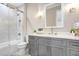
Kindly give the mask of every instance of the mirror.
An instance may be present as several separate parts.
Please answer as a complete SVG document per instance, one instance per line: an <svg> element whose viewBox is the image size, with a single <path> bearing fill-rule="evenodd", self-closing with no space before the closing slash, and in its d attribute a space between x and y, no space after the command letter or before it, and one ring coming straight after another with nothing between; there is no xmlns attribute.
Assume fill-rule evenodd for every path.
<svg viewBox="0 0 79 59"><path fill-rule="evenodd" d="M62 4L60 3L57 3L53 4L48 4L46 7L46 22L45 20L46 24L46 27L49 28L62 28L64 26L63 21L63 13Z"/></svg>

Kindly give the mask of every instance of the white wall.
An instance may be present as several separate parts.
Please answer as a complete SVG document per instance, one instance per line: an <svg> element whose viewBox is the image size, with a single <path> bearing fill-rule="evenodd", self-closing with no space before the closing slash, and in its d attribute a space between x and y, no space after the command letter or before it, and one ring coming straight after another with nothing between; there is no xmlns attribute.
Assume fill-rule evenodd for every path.
<svg viewBox="0 0 79 59"><path fill-rule="evenodd" d="M27 9L27 31L28 33L32 33L34 29L38 29L38 28L46 26L44 25L45 23L44 24L45 21L43 16L40 20L37 16L38 10L39 9L38 6L40 4L28 4ZM42 12L43 10L43 15L44 13L44 8L42 7L44 7L41 3L40 6Z"/></svg>
<svg viewBox="0 0 79 59"><path fill-rule="evenodd" d="M75 22L79 22L79 4L76 6L78 6L76 10L74 12L70 13L69 10L70 7L68 7L72 4L64 4L64 27L59 29L54 29L54 31L56 31L63 32L61 31L65 32L69 32L72 26ZM75 5L74 3L73 5Z"/></svg>
<svg viewBox="0 0 79 59"><path fill-rule="evenodd" d="M35 17L38 11L38 4L28 4L27 9L27 31L28 33L32 33L34 28L36 29L40 27L44 27L45 25L45 17L44 19L45 15L44 16L42 20L41 18L41 20L36 17ZM66 7L70 5L68 4L64 4L64 27L62 28L57 29L53 29L53 31L60 32L69 32L70 30L70 29L75 22L79 21L79 10L78 12L79 8L78 6L77 9L75 12L71 13L68 11L68 7ZM44 11L44 7L41 3L42 7L41 5L42 11Z"/></svg>

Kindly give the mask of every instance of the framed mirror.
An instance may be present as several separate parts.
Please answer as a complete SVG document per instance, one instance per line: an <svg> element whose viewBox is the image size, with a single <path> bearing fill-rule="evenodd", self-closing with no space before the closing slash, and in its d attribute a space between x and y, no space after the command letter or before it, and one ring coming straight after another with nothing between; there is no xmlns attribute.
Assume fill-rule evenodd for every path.
<svg viewBox="0 0 79 59"><path fill-rule="evenodd" d="M45 12L46 13L45 20L46 18L45 23L45 27L48 28L60 28L64 27L64 19L63 6L61 3L53 3L55 4L50 4L46 5Z"/></svg>

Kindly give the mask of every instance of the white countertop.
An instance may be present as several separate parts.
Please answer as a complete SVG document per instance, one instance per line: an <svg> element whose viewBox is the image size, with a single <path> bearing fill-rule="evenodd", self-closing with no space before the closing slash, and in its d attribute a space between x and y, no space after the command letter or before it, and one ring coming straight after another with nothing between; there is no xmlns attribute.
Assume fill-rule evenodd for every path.
<svg viewBox="0 0 79 59"><path fill-rule="evenodd" d="M59 35L47 34L42 34L32 33L34 34L29 34L30 36L34 36L45 37L58 38L71 39L75 40L79 40L79 37L77 36L70 35L62 34L64 35Z"/></svg>

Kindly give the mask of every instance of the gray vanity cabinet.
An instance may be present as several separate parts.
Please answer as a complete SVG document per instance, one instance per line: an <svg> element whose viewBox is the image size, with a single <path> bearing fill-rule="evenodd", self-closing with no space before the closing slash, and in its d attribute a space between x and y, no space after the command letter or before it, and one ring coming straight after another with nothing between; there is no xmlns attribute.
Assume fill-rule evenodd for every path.
<svg viewBox="0 0 79 59"><path fill-rule="evenodd" d="M56 47L66 47L66 40L61 38L50 38L49 41L49 46Z"/></svg>
<svg viewBox="0 0 79 59"><path fill-rule="evenodd" d="M65 56L67 54L66 47L66 41L64 39L58 38L51 38L50 43L51 44L49 44L51 48L50 52L51 54L49 55L54 56Z"/></svg>
<svg viewBox="0 0 79 59"><path fill-rule="evenodd" d="M38 55L41 56L50 56L50 47L48 45L49 39L51 38L47 37L49 38L45 37L39 37L38 43L39 41L39 47L38 52L39 50Z"/></svg>
<svg viewBox="0 0 79 59"><path fill-rule="evenodd" d="M50 55L49 52L50 51L48 45L48 41L50 38L41 37L35 36L29 36L29 54L33 56L49 56Z"/></svg>
<svg viewBox="0 0 79 59"><path fill-rule="evenodd" d="M35 56L62 56L66 55L66 44L65 40L57 38L43 37L33 36L29 36L29 43L30 47L29 45L29 51L30 55Z"/></svg>
<svg viewBox="0 0 79 59"><path fill-rule="evenodd" d="M79 56L79 40L69 40L67 45L69 46L67 46L68 50L66 51L68 51L68 55L71 56Z"/></svg>
<svg viewBox="0 0 79 59"><path fill-rule="evenodd" d="M79 51L74 50L70 50L69 52L69 56L79 56Z"/></svg>
<svg viewBox="0 0 79 59"><path fill-rule="evenodd" d="M38 42L39 40L39 45L42 45L47 46L49 41L50 37L37 37L39 38Z"/></svg>
<svg viewBox="0 0 79 59"><path fill-rule="evenodd" d="M57 47L51 47L51 53L50 51L51 55L52 56L66 56L66 52L65 48Z"/></svg>
<svg viewBox="0 0 79 59"><path fill-rule="evenodd" d="M66 54L66 41L62 39L58 38L51 38L47 37L49 38L41 37L40 36L39 43L39 55L44 56L65 56Z"/></svg>
<svg viewBox="0 0 79 59"><path fill-rule="evenodd" d="M38 49L39 53L38 55L41 56L50 56L50 53L49 46L41 45L39 45L39 51Z"/></svg>
<svg viewBox="0 0 79 59"><path fill-rule="evenodd" d="M37 56L38 54L38 38L34 36L29 36L29 54L33 56Z"/></svg>
<svg viewBox="0 0 79 59"><path fill-rule="evenodd" d="M79 40L71 39L57 38L51 37L53 38L47 37L33 36L29 36L29 54L33 56L79 56Z"/></svg>

